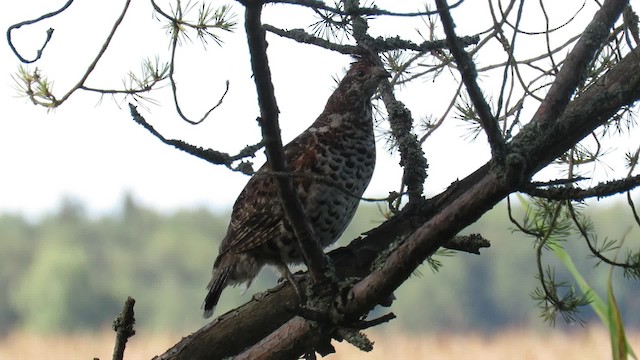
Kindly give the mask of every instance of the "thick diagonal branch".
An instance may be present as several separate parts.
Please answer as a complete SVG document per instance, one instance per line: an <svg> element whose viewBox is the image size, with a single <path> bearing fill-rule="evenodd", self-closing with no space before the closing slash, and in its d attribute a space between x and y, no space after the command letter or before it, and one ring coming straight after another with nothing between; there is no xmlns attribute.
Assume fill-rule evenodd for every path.
<svg viewBox="0 0 640 360"><path fill-rule="evenodd" d="M366 311L374 306L384 294L388 294L405 281L416 267L442 245L444 241L475 221L482 215L510 193L519 189L521 183L510 177L511 172L497 173L490 171L491 166L487 164L456 186L463 188L450 196L447 205L409 237L386 261L382 267L354 286L349 312ZM519 168L514 171L521 179L528 179L613 116L620 107L628 105L640 98L640 49L636 49L615 66L568 106L563 114L546 129L542 130L535 122L528 125L514 138L510 145L512 152L507 155L507 164Z"/></svg>
<svg viewBox="0 0 640 360"><path fill-rule="evenodd" d="M562 67L558 73L555 80L534 116L533 120L539 122L541 126L545 126L551 121L555 120L568 104L576 89L585 78L585 74L595 55L609 35L609 31L613 26L623 10L628 4L629 0L606 0L603 5L583 32L581 37L566 58Z"/></svg>

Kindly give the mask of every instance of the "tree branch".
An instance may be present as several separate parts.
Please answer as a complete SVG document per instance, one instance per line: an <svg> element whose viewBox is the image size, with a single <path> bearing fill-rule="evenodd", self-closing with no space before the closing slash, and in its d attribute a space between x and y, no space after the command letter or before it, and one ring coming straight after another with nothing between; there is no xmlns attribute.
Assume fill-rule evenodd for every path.
<svg viewBox="0 0 640 360"><path fill-rule="evenodd" d="M401 160L400 164L403 168L403 184L407 185L410 203L422 197L423 191L423 184L427 177L428 162L424 155L421 145L416 135L412 133L413 119L410 110L401 102L396 99L391 83L385 78L379 86L381 97L385 105L387 111L392 135L397 142Z"/></svg>
<svg viewBox="0 0 640 360"><path fill-rule="evenodd" d="M124 7L120 15L116 20L107 38L101 47L94 59L89 65L79 81L65 94L59 100L51 91L51 83L47 82L46 77L41 77L38 68L34 71L33 75L27 75L27 69L21 69L21 78L25 85L25 93L34 104L43 106L49 108L56 108L66 101L76 91L85 87L85 82L94 70L110 44L118 28L122 22L129 8L131 0L126 0ZM37 19L21 23L17 27L27 24L34 23L46 18L56 15L63 11L71 5L71 0L60 9L55 12L44 15ZM38 60L43 50L53 33L53 29L49 29L48 33L48 37L42 49L38 50L38 57L32 61ZM8 40L11 41L10 36L10 32L15 25L10 27L7 33ZM39 90L35 92L31 86L35 84ZM16 54L22 61L24 59L16 52Z"/></svg>
<svg viewBox="0 0 640 360"><path fill-rule="evenodd" d="M150 0L154 10L171 22L171 59L169 63L168 76L171 86L174 104L178 114L185 122L195 125L202 123L211 113L221 105L229 90L229 82L227 79L225 90L219 99L217 103L208 110L197 120L191 120L185 115L180 105L178 98L178 91L177 84L174 77L175 70L176 56L179 40L180 33L183 31L181 27L185 26L202 30L208 27L205 25L196 26L187 22L182 19L183 11L179 1L176 11L178 16L174 17L169 15L165 12L156 4L154 0ZM229 29L222 28L225 30L229 31Z"/></svg>
<svg viewBox="0 0 640 360"><path fill-rule="evenodd" d="M492 153L492 157L499 162L503 161L505 155L505 143L496 119L493 115L489 106L485 99L480 88L477 83L477 70L473 61L469 55L464 49L457 36L454 29L455 25L451 16L446 0L436 0L436 4L439 11L440 17L451 53L455 60L470 98L475 108L482 126L486 134Z"/></svg>
<svg viewBox="0 0 640 360"><path fill-rule="evenodd" d="M220 316L204 327L182 340L154 360L192 360L221 359L234 356L256 345L263 351L265 346L274 346L289 349L295 348L291 341L308 343L314 338L308 336L301 330L319 326L332 327L327 323L312 325L310 321L297 316L294 310L298 300L293 289L285 284L281 284L262 293L254 295L253 299L240 307ZM414 211L403 210L400 215L389 220L368 233L366 237L356 239L347 246L336 249L328 253L333 263L338 277L342 279L353 278L362 278L370 272L372 265L379 258L379 254L387 250L394 239L405 236L413 231L425 215L424 207L414 206ZM480 248L488 246L485 239L480 239L476 245L468 244L463 246L473 252ZM278 339L279 343L261 340L275 332L271 339ZM457 248L456 239L451 244L447 242L446 247ZM332 302L334 298L328 297L314 300ZM358 326L361 322L355 321L353 325ZM248 351L245 355L255 354Z"/></svg>
<svg viewBox="0 0 640 360"><path fill-rule="evenodd" d="M15 47L13 43L12 36L11 32L25 25L29 25L34 24L48 18L55 16L60 13L64 11L72 4L74 0L68 0L61 8L57 10L43 15L33 20L28 20L17 23L10 26L7 30L6 36L9 45L11 49L18 59L22 62L27 64L35 62L41 58L44 50L51 39L54 31L53 27L47 30L47 36L43 44L39 50L37 50L36 56L33 60L28 60L21 56Z"/></svg>
<svg viewBox="0 0 640 360"><path fill-rule="evenodd" d="M526 185L521 191L532 196L553 200L582 200L588 198L595 197L599 198L611 196L616 194L623 193L640 186L640 174L632 177L599 183L595 186L587 189L583 189L578 187L552 187L545 189L541 189L537 187Z"/></svg>
<svg viewBox="0 0 640 360"><path fill-rule="evenodd" d="M299 43L309 44L344 54L358 54L357 46L336 44L308 33L302 29L298 29L284 30L268 24L264 24L263 28L268 31L279 36L291 39ZM419 45L409 41L398 38L400 37L386 38L379 37L370 40L368 44L374 51L378 52L396 50L411 50L425 53L430 51L448 48L446 40L425 41ZM466 36L458 39L463 46L467 46L479 43L479 36Z"/></svg>
<svg viewBox="0 0 640 360"><path fill-rule="evenodd" d="M265 37L265 31L262 27L261 22L262 1L246 1L245 24L250 54L252 70L256 87L261 114L258 120L262 130L264 144L268 163L271 170L277 172L287 172L287 167L284 155L278 119L279 113L275 97L266 50L267 45ZM296 194L291 177L276 177L276 181L279 197L286 215L292 227L312 279L316 283L326 279L324 272L328 264L323 251L315 238L313 229Z"/></svg>
<svg viewBox="0 0 640 360"><path fill-rule="evenodd" d="M200 147L192 145L180 140L171 139L167 139L148 123L137 110L137 107L132 104L129 104L131 114L134 121L143 127L153 135L164 143L175 147L178 149L216 165L224 165L230 169L249 175L253 174L252 163L244 160L238 165L234 167L233 163L248 157L254 157L256 151L263 147L263 142L253 145L248 145L237 154L233 155L211 149L204 149Z"/></svg>
<svg viewBox="0 0 640 360"><path fill-rule="evenodd" d="M436 214L416 231L390 255L383 265L353 287L350 297L354 300L348 305L347 312L357 313L367 311L375 305L379 299L387 295L401 284L409 277L416 266L442 246L443 241L477 220L482 215L508 194L519 187L519 181L530 178L534 173L548 164L609 119L619 108L640 99L640 49L635 49L568 106L564 114L551 126L543 131L534 121L524 127L522 131L513 138L510 148L523 151L519 153L510 153L506 159L512 170L505 173L495 173L489 170L491 164L486 164L470 176L456 184L448 195L443 196L447 206L438 209Z"/></svg>
<svg viewBox="0 0 640 360"><path fill-rule="evenodd" d="M413 17L435 15L438 11L408 12L404 13L388 11L377 7L378 6L367 7L363 7L349 11L345 11L326 5L323 1L315 0L268 0L267 3L278 3L298 5L316 9L325 10L335 14L344 15L367 16L375 16L380 15L404 17ZM454 8L464 2L464 0L459 0L448 8Z"/></svg>
<svg viewBox="0 0 640 360"><path fill-rule="evenodd" d="M113 330L117 332L116 338L116 342L113 355L113 360L124 360L124 353L128 339L136 334L133 327L135 323L134 312L133 308L135 304L135 299L128 297L121 312L113 322Z"/></svg>
<svg viewBox="0 0 640 360"><path fill-rule="evenodd" d="M607 37L611 28L629 2L628 0L606 0L583 32L581 37L566 58L564 64L558 73L555 80L534 116L533 121L539 122L540 126L548 126L548 123L556 119L564 110L578 86L585 79L584 74L591 63L596 53L600 48Z"/></svg>
<svg viewBox="0 0 640 360"><path fill-rule="evenodd" d="M338 52L339 53L350 55L356 53L356 47L351 45L345 45L333 43L329 41L312 35L301 29L284 30L268 24L264 24L263 27L265 30L282 37L288 38L297 42L300 43L315 45L322 48Z"/></svg>

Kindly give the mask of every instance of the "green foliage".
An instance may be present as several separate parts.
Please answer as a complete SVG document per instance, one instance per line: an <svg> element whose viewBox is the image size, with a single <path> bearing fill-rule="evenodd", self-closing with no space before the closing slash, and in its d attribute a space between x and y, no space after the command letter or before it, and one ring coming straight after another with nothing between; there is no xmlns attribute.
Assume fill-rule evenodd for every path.
<svg viewBox="0 0 640 360"><path fill-rule="evenodd" d="M225 234L228 216L201 209L180 210L172 213L161 213L139 205L130 197L126 197L119 212L99 217L90 217L78 202L66 200L55 213L31 222L18 215L0 215L0 287L8 290L0 293L0 332L16 327L45 332L95 329L108 327L128 296L135 298L137 326L146 331L175 331L192 330L204 324L200 309L219 242ZM421 276L415 276L398 289L392 309L399 319L391 324L417 331L433 329L466 330L495 330L508 326L541 326L535 304L527 295L535 286L536 263L531 241L518 233L513 233L506 221L506 207L498 206L463 233L480 233L493 244L480 255L458 254L436 258L442 266L437 272L431 271L428 262L421 269ZM572 255L576 267L594 289L606 293L608 275L592 269L596 262L588 256L588 251L579 240L568 236L562 244ZM621 318L628 327L640 326L638 297L640 292L637 282L613 277ZM220 313L249 300L251 295L273 286L277 278L273 271L266 269L243 297L240 291L229 289L223 293L219 308ZM384 218L376 206L363 204L339 244L344 244L382 222ZM623 209L602 208L592 215L598 228L615 237ZM558 266L557 276L571 279L570 274ZM594 319L594 314L584 313L585 320ZM548 259L550 267L561 264Z"/></svg>

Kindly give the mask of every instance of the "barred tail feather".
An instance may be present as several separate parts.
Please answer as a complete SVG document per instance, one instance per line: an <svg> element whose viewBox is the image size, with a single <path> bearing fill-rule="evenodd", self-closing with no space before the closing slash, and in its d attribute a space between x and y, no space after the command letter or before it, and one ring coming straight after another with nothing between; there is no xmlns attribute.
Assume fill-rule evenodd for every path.
<svg viewBox="0 0 640 360"><path fill-rule="evenodd" d="M207 287L209 291L205 298L203 305L204 313L204 318L208 318L212 316L214 312L220 297L223 290L226 286L227 280L230 274L235 268L235 264L230 266L226 266L212 275L214 276Z"/></svg>

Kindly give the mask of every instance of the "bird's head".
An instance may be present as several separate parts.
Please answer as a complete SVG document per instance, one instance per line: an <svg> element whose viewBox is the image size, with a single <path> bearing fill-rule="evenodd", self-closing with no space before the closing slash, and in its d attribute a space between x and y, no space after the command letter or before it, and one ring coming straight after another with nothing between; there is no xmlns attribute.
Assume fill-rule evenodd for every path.
<svg viewBox="0 0 640 360"><path fill-rule="evenodd" d="M360 58L359 60L351 64L350 68L338 86L338 91L343 90L350 97L366 98L368 100L373 96L378 86L383 79L390 77L390 74L381 66L375 64L367 58Z"/></svg>
<svg viewBox="0 0 640 360"><path fill-rule="evenodd" d="M352 63L350 68L332 95L327 105L336 108L351 108L369 102L381 81L385 78L391 76L383 67L375 64L367 58L363 57Z"/></svg>

